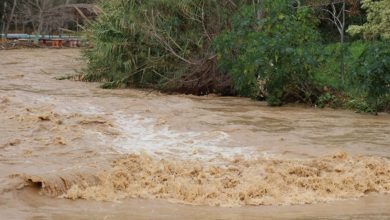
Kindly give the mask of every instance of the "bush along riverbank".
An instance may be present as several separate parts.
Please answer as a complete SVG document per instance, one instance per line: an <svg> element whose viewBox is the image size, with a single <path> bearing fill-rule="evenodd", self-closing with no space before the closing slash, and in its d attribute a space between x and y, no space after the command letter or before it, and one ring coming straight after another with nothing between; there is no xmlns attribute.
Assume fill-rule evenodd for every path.
<svg viewBox="0 0 390 220"><path fill-rule="evenodd" d="M101 12L97 20L87 27L86 32L92 47L87 49L84 54L88 61L88 67L83 76L84 80L103 82L102 88L126 87L153 88L168 92L177 92L204 95L212 93L243 96L266 101L273 106L279 106L287 103L298 102L320 107L350 108L360 112L390 111L390 37L389 2L385 0L376 1L368 0L351 0L313 4L302 1L278 0L264 0L257 4L252 1L172 0L161 1L153 0L142 2L134 0L100 1Z"/></svg>

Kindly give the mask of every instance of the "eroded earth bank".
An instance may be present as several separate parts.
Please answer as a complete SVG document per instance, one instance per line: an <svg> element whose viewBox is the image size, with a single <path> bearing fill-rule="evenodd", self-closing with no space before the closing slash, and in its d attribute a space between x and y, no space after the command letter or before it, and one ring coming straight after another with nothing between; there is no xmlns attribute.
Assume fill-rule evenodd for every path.
<svg viewBox="0 0 390 220"><path fill-rule="evenodd" d="M133 90L101 90L97 84L57 79L65 76L77 74L84 65L80 57L80 51L72 49L54 50L23 50L0 51L0 218L55 219L191 219L257 219L261 218L290 219L302 218L341 219L386 219L390 217L390 115L382 114L378 116L356 114L349 111L307 108L300 106L271 108L262 103L241 98L206 96L164 95L157 92Z"/></svg>

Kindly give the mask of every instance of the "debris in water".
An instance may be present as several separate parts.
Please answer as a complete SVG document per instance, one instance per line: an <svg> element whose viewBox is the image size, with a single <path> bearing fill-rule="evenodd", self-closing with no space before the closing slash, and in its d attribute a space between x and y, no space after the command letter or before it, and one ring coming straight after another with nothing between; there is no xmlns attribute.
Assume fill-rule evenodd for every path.
<svg viewBox="0 0 390 220"><path fill-rule="evenodd" d="M1 97L0 100L1 100L0 103L2 104L6 104L10 103L10 99L7 97Z"/></svg>
<svg viewBox="0 0 390 220"><path fill-rule="evenodd" d="M54 144L61 145L67 145L67 144L64 138L62 137L56 137L53 141Z"/></svg>
<svg viewBox="0 0 390 220"><path fill-rule="evenodd" d="M20 144L21 142L21 140L20 139L16 139L11 141L7 144L10 146L16 146Z"/></svg>
<svg viewBox="0 0 390 220"><path fill-rule="evenodd" d="M98 124L105 124L112 125L109 122L104 119L100 118L90 118L86 119L83 119L78 122L83 125Z"/></svg>

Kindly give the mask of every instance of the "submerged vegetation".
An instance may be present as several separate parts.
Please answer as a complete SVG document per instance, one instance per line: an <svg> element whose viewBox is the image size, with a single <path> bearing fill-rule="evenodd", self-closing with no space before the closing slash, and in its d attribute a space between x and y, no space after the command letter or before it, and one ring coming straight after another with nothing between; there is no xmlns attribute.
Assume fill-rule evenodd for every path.
<svg viewBox="0 0 390 220"><path fill-rule="evenodd" d="M97 20L89 25L87 33L92 46L85 51L89 66L84 76L85 80L103 82L103 88L113 88L123 86L158 89L169 92L180 92L201 95L216 93L223 95L237 95L266 100L271 105L281 105L291 102L299 102L319 106L351 108L366 112L390 111L390 46L389 42L390 30L388 0L362 0L361 6L357 0L333 1L302 1L280 0L247 1L229 0L151 0L147 1L125 0L113 0L99 2L101 12Z"/></svg>

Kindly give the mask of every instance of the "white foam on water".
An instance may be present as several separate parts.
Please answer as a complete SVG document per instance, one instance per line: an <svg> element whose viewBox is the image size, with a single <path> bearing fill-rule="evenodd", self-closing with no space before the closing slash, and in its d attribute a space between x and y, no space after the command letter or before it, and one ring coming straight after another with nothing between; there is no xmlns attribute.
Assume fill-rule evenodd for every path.
<svg viewBox="0 0 390 220"><path fill-rule="evenodd" d="M229 158L240 155L250 155L251 147L227 147L227 143L231 141L228 134L221 131L186 132L171 130L167 125L159 125L157 120L150 118L145 118L138 115L127 116L121 112L117 112L113 114L115 126L122 130L122 134L114 141L113 146L123 153L139 153L144 152L156 156L169 155L184 159L191 158L191 159L210 160L214 159L218 157Z"/></svg>

